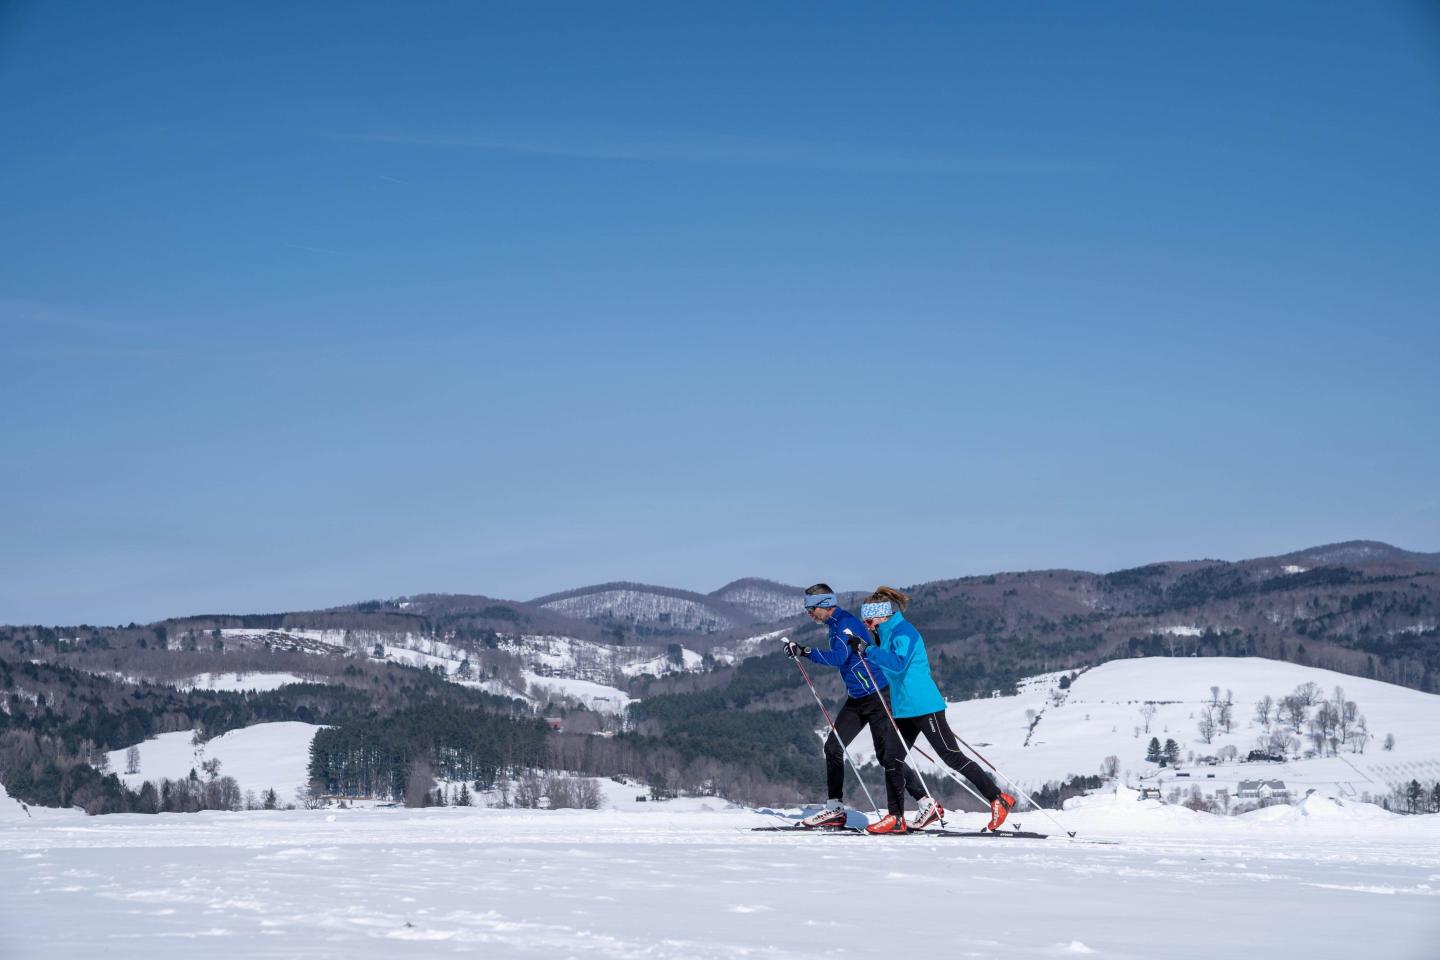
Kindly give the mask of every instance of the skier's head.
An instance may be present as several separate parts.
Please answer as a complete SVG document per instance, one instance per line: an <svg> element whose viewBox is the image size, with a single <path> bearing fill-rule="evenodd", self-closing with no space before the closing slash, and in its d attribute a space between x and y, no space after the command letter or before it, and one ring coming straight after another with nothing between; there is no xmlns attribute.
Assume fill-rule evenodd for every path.
<svg viewBox="0 0 1440 960"><path fill-rule="evenodd" d="M828 621L838 607L838 600L834 591L828 584L818 583L805 589L804 605L806 612L815 621L822 624Z"/></svg>
<svg viewBox="0 0 1440 960"><path fill-rule="evenodd" d="M860 617L867 628L874 631L879 623L883 622L907 606L910 600L909 596L894 588L880 585L862 604Z"/></svg>

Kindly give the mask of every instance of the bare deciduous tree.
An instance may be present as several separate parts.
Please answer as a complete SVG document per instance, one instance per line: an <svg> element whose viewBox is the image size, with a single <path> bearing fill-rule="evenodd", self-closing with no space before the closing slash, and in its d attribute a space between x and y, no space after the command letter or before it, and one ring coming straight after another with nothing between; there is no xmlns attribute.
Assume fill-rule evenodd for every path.
<svg viewBox="0 0 1440 960"><path fill-rule="evenodd" d="M1298 733L1304 725L1306 719L1308 706L1298 694L1291 694L1281 699L1277 718L1290 726L1293 733Z"/></svg>
<svg viewBox="0 0 1440 960"><path fill-rule="evenodd" d="M1306 682L1296 687L1293 696L1297 697L1306 708L1312 706L1319 701L1321 692L1319 685L1314 682Z"/></svg>
<svg viewBox="0 0 1440 960"><path fill-rule="evenodd" d="M407 770L404 801L406 807L420 807L427 806L435 785L432 767L426 760L418 759L411 762Z"/></svg>
<svg viewBox="0 0 1440 960"><path fill-rule="evenodd" d="M1365 747L1373 737L1370 733L1364 716L1360 715L1348 732L1347 741L1350 745L1352 752L1363 754Z"/></svg>
<svg viewBox="0 0 1440 960"><path fill-rule="evenodd" d="M1198 723L1198 727L1201 737L1207 745L1214 741L1213 740L1216 729L1216 722L1214 714L1214 707L1207 705L1202 712Z"/></svg>

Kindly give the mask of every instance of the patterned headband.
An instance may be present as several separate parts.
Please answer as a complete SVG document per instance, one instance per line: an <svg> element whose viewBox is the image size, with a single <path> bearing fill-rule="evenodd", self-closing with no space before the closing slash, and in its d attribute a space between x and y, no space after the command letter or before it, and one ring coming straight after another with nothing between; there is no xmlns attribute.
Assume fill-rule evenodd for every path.
<svg viewBox="0 0 1440 960"><path fill-rule="evenodd" d="M889 618L894 611L893 605L889 600L880 602L864 603L861 608L861 620Z"/></svg>

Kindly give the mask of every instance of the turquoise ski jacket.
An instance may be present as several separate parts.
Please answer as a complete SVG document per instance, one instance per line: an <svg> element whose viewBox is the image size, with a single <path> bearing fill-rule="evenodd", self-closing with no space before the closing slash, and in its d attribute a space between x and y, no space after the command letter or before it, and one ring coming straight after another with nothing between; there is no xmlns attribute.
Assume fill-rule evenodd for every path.
<svg viewBox="0 0 1440 960"><path fill-rule="evenodd" d="M932 677L923 639L918 630L897 611L878 625L878 643L870 648L867 654L871 663L879 667L890 680L893 713L896 718L921 716L944 710L946 705Z"/></svg>

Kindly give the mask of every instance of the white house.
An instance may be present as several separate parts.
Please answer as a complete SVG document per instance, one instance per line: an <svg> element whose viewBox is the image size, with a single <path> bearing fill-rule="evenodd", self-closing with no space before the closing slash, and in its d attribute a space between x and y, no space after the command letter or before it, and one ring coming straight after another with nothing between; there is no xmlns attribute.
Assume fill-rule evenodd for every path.
<svg viewBox="0 0 1440 960"><path fill-rule="evenodd" d="M1251 800L1285 802L1290 802L1290 793L1284 781L1278 780L1243 780L1238 783L1236 796L1237 800Z"/></svg>

